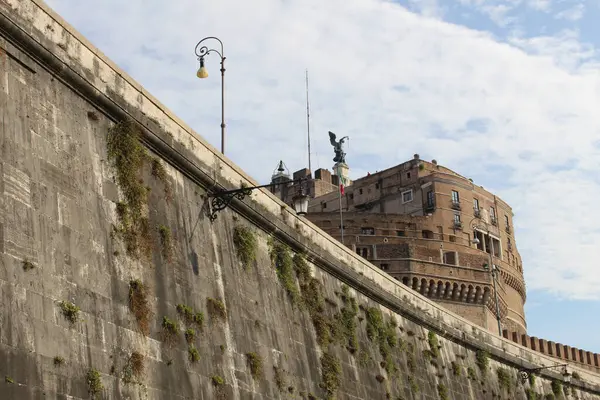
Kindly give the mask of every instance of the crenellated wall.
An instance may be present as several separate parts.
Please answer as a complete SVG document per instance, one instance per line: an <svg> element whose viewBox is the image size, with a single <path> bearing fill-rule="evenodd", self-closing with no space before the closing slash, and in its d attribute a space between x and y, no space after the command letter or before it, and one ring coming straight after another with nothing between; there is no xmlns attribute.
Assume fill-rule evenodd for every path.
<svg viewBox="0 0 600 400"><path fill-rule="evenodd" d="M517 370L554 365L554 359L487 332L391 278L290 209L267 190L257 190L244 200L235 200L211 222L210 197L219 190L257 183L189 128L39 0L0 0L0 322L0 399L274 399L278 398L399 399L445 399L532 398L556 392L587 400L600 398L600 376L573 363L569 369L580 377L567 385L558 371L543 370L535 381L520 382Z"/></svg>
<svg viewBox="0 0 600 400"><path fill-rule="evenodd" d="M600 354L591 352L548 340L530 336L513 331L509 331L505 329L502 336L509 339L514 342L538 352L572 363L580 365L589 369L595 373L600 373Z"/></svg>

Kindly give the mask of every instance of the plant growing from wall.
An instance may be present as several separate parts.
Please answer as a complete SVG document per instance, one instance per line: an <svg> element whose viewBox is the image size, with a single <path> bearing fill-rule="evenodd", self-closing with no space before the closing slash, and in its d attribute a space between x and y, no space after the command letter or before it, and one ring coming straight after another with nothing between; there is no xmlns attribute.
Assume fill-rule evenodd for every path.
<svg viewBox="0 0 600 400"><path fill-rule="evenodd" d="M250 370L251 376L256 380L262 378L263 374L263 361L261 357L257 353L253 352L248 352L250 353L246 353L246 359L248 367Z"/></svg>
<svg viewBox="0 0 600 400"><path fill-rule="evenodd" d="M441 383L437 385L437 389L440 400L449 400L447 388L444 384Z"/></svg>
<svg viewBox="0 0 600 400"><path fill-rule="evenodd" d="M188 328L185 332L184 334L186 341L188 344L192 344L195 338L196 333L194 329Z"/></svg>
<svg viewBox="0 0 600 400"><path fill-rule="evenodd" d="M151 173L153 177L159 180L163 183L164 189L165 199L168 203L172 198L172 191L170 182L169 182L166 170L162 162L157 158L153 158L151 166Z"/></svg>
<svg viewBox="0 0 600 400"><path fill-rule="evenodd" d="M476 363L482 374L484 376L486 375L489 364L489 355L486 351L482 350L477 350L476 353Z"/></svg>
<svg viewBox="0 0 600 400"><path fill-rule="evenodd" d="M63 357L59 356L55 356L53 360L53 362L54 366L59 367L65 364L65 360Z"/></svg>
<svg viewBox="0 0 600 400"><path fill-rule="evenodd" d="M140 353L134 350L131 354L123 368L122 381L128 384L136 382L135 377L139 383L142 379L144 374L145 366L145 361L144 356Z"/></svg>
<svg viewBox="0 0 600 400"><path fill-rule="evenodd" d="M288 294L293 304L297 304L299 299L299 293L294 276L293 260L290 249L284 244L278 241L270 240L269 243L269 251L272 264L275 269L279 280Z"/></svg>
<svg viewBox="0 0 600 400"><path fill-rule="evenodd" d="M468 378L475 381L477 380L477 376L475 370L471 367L469 366L467 369L467 374Z"/></svg>
<svg viewBox="0 0 600 400"><path fill-rule="evenodd" d="M107 158L115 170L117 183L123 194L124 201L117 204L117 211L119 222L118 232L124 241L129 255L137 258L141 254L148 254L151 250L151 241L148 220L144 214L148 201L148 190L142 179L142 170L148 156L145 149L140 140L141 136L140 128L130 119L126 119L110 128L108 132L107 145Z"/></svg>
<svg viewBox="0 0 600 400"><path fill-rule="evenodd" d="M461 376L462 372L462 368L460 366L457 362L452 361L451 363L452 371L454 376Z"/></svg>
<svg viewBox="0 0 600 400"><path fill-rule="evenodd" d="M572 374L572 378L577 380L581 380L581 377L579 373L575 371Z"/></svg>
<svg viewBox="0 0 600 400"><path fill-rule="evenodd" d="M89 369L86 375L86 380L88 387L88 391L93 397L101 391L103 390L103 385L101 379L100 374L97 370L92 368L93 369Z"/></svg>
<svg viewBox="0 0 600 400"><path fill-rule="evenodd" d="M256 259L258 243L255 235L250 228L239 225L234 228L233 236L233 240L237 255L245 270L246 269L250 268Z"/></svg>
<svg viewBox="0 0 600 400"><path fill-rule="evenodd" d="M328 398L333 398L338 390L340 383L341 366L339 360L333 355L329 353L325 353L321 356L322 380L322 387L325 391Z"/></svg>
<svg viewBox="0 0 600 400"><path fill-rule="evenodd" d="M532 373L530 373L528 378L529 384L530 386L534 386L536 381L536 375Z"/></svg>
<svg viewBox="0 0 600 400"><path fill-rule="evenodd" d="M557 397L561 395L562 389L562 384L559 380L553 379L551 382L551 387L553 394Z"/></svg>
<svg viewBox="0 0 600 400"><path fill-rule="evenodd" d="M310 275L310 269L303 255L295 254L292 260L293 268L298 278L302 302L301 306L307 310L311 318L319 346L325 348L332 340L332 331L330 322L324 308L324 298L322 292L322 287L319 281Z"/></svg>
<svg viewBox="0 0 600 400"><path fill-rule="evenodd" d="M221 376L217 375L213 375L211 378L211 381L214 387L215 385L216 387L224 385L224 380Z"/></svg>
<svg viewBox="0 0 600 400"><path fill-rule="evenodd" d="M140 280L136 279L137 280L131 280L129 284L129 309L134 315L141 331L145 335L149 335L149 321L152 316L147 297L148 296L146 287Z"/></svg>
<svg viewBox="0 0 600 400"><path fill-rule="evenodd" d="M62 313L65 318L66 319L72 324L76 323L78 321L80 309L73 303L66 301L61 301L59 304Z"/></svg>
<svg viewBox="0 0 600 400"><path fill-rule="evenodd" d="M498 368L497 371L497 375L498 381L500 388L506 390L506 391L510 391L512 384L512 379L507 369L503 368Z"/></svg>
<svg viewBox="0 0 600 400"><path fill-rule="evenodd" d="M277 366L273 366L275 383L277 387L280 392L283 392L286 385L284 373L282 369L283 368L281 368Z"/></svg>
<svg viewBox="0 0 600 400"><path fill-rule="evenodd" d="M191 363L195 363L199 361L200 357L198 350L197 350L193 345L188 348L188 356L189 360Z"/></svg>
<svg viewBox="0 0 600 400"><path fill-rule="evenodd" d="M525 388L526 400L538 400L538 394L531 388L527 388L526 390Z"/></svg>
<svg viewBox="0 0 600 400"><path fill-rule="evenodd" d="M179 331L179 327L177 322L171 320L164 315L162 323L162 338L164 342L170 345L175 343Z"/></svg>
<svg viewBox="0 0 600 400"><path fill-rule="evenodd" d="M417 382L416 381L412 375L409 375L407 379L408 382L412 392L414 394L418 393L420 389Z"/></svg>
<svg viewBox="0 0 600 400"><path fill-rule="evenodd" d="M340 312L336 317L340 332L346 348L351 354L355 354L359 347L356 332L357 323L356 322L356 317L358 313L358 307L355 298L350 295L348 286L344 285L342 288L342 300L344 305Z"/></svg>
<svg viewBox="0 0 600 400"><path fill-rule="evenodd" d="M172 247L171 230L167 227L163 225L159 225L158 229L161 245L161 253L166 260L171 260L172 256Z"/></svg>
<svg viewBox="0 0 600 400"><path fill-rule="evenodd" d="M14 384L14 380L13 378L9 376L5 376L5 382L9 384Z"/></svg>
<svg viewBox="0 0 600 400"><path fill-rule="evenodd" d="M428 334L428 342L430 349L432 357L435 358L439 357L440 354L439 349L440 347L439 342L437 336L433 331L429 331Z"/></svg>
<svg viewBox="0 0 600 400"><path fill-rule="evenodd" d="M211 298L207 298L207 309L210 316L213 321L225 321L227 317L227 313L225 305L222 300L218 299Z"/></svg>
<svg viewBox="0 0 600 400"><path fill-rule="evenodd" d="M397 347L398 341L396 331L397 325L396 320L392 318L385 322L381 312L378 308L372 307L365 310L367 326L366 329L369 340L378 342L380 354L385 362L384 367L388 374L392 374L396 372L397 368L393 359L391 352L393 348Z"/></svg>

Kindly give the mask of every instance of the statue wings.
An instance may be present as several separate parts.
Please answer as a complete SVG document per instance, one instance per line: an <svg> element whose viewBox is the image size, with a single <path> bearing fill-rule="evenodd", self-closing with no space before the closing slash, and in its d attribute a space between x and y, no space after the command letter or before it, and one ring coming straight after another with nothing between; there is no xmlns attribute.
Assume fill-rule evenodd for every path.
<svg viewBox="0 0 600 400"><path fill-rule="evenodd" d="M336 134L332 133L334 132L329 131L330 142L332 146L337 147L337 142L335 141L336 137Z"/></svg>

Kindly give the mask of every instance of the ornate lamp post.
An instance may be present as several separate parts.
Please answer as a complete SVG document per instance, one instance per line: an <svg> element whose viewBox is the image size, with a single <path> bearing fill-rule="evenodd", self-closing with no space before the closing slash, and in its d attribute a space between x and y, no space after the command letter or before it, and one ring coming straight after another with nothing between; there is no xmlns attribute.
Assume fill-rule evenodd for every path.
<svg viewBox="0 0 600 400"><path fill-rule="evenodd" d="M493 284L495 299L495 307L497 319L498 328L498 332L500 336L502 336L501 319L499 308L499 304L497 288L497 276L499 272L499 268L493 263L493 257L494 249L493 240L490 234L489 226L486 221L482 221L486 228L487 235L490 239L490 243L489 262L487 269L491 269L491 275L493 280ZM472 242L475 244L479 244L480 242L476 235L474 234L474 238ZM474 233L478 230L477 224L473 224L472 227ZM475 217L469 222L471 223L479 217Z"/></svg>
<svg viewBox="0 0 600 400"><path fill-rule="evenodd" d="M222 210L228 207L232 200L235 198L242 200L247 196L251 195L252 191L256 189L276 186L279 184L290 184L299 183L300 190L298 194L293 198L294 208L297 214L302 216L307 214L309 200L309 196L305 194L303 185L307 178L300 178L300 179L289 181L282 183L274 183L251 187L242 187L238 189L230 190L221 190L208 195L211 199L211 206L209 214L209 220L214 221L217 217L217 213Z"/></svg>
<svg viewBox="0 0 600 400"><path fill-rule="evenodd" d="M221 73L221 151L223 155L225 151L225 126L226 128L224 113L224 80L225 68L224 63L226 58L223 51L223 44L220 39L213 37L207 37L199 41L195 47L195 53L199 60L200 66L197 72L197 78L203 79L208 77L208 73L205 64L205 57L212 52L216 53L221 59L220 63L221 67L220 69ZM205 45L201 45L203 42L210 39L215 40L220 44L220 51L216 49L210 49Z"/></svg>

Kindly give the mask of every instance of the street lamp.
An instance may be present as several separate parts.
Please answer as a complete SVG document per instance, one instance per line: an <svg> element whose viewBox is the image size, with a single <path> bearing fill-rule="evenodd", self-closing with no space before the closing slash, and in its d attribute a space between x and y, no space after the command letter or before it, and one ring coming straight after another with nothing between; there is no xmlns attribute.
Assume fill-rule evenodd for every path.
<svg viewBox="0 0 600 400"><path fill-rule="evenodd" d="M528 380L530 375L541 370L547 369L551 368L564 367L562 374L564 378L566 383L570 383L571 379L571 374L569 374L567 368L568 364L557 364L555 365L542 367L530 369L523 368L518 371L518 375L522 383L524 383Z"/></svg>
<svg viewBox="0 0 600 400"><path fill-rule="evenodd" d="M295 210L298 215L306 215L309 201L309 196L304 193L303 183L309 179L305 178L301 178L296 180L288 181L281 183L274 183L263 185L250 187L244 186L238 189L228 190L220 190L208 195L211 200L211 206L209 212L209 218L211 222L216 220L218 212L228 207L231 202L235 198L241 201L247 196L250 196L253 190L263 188L271 187L282 184L293 184L298 183L300 187L300 191L298 195L294 196L293 201L293 205Z"/></svg>
<svg viewBox="0 0 600 400"><path fill-rule="evenodd" d="M224 56L223 45L220 39L213 37L207 37L198 42L195 48L195 53L199 61L200 66L196 74L198 78L203 79L208 77L208 72L205 66L205 57L212 52L216 53L221 59L220 63L221 67L220 69L221 73L221 151L223 155L225 151L225 126L226 128L224 113L224 80L225 68L224 64L226 57ZM200 45L205 41L211 39L216 40L220 45L220 51L216 49L210 49L205 45Z"/></svg>
<svg viewBox="0 0 600 400"><path fill-rule="evenodd" d="M494 247L493 242L487 222L481 221L485 224L488 237L490 238L490 244L489 263L487 269L491 269L491 273L493 281L493 285L495 298L495 307L497 319L498 329L499 336L502 336L501 319L499 308L499 304L497 288L497 275L500 269L493 263L493 259ZM471 242L477 245L480 241L475 234L478 228L477 224L473 224L472 227L474 234L474 238ZM469 222L472 223L475 219L479 219L476 217Z"/></svg>

